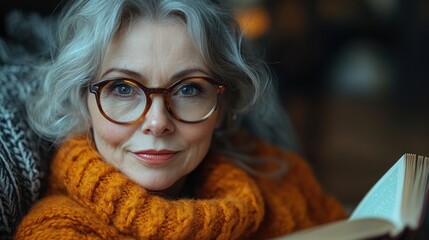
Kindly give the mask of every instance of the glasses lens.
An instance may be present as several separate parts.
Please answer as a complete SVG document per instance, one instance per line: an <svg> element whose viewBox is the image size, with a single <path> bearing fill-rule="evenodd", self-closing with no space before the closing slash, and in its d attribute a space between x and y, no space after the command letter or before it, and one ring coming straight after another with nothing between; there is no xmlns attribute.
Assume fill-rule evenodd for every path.
<svg viewBox="0 0 429 240"><path fill-rule="evenodd" d="M146 98L145 94L141 88L134 83L126 80L122 80L120 81L112 81L103 87L100 94L100 100L101 106L104 112L107 116L113 120L124 123L132 122L136 120L143 114L146 104Z"/></svg>
<svg viewBox="0 0 429 240"><path fill-rule="evenodd" d="M198 121L206 118L215 110L217 101L217 87L209 82L203 78L191 78L182 82L173 89L171 93L171 108L175 115L181 119L187 121Z"/></svg>

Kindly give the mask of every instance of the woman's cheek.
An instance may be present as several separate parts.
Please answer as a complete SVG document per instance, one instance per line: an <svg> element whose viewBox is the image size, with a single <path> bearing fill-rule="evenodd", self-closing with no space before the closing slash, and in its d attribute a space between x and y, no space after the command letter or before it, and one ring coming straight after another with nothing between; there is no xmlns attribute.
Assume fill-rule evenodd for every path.
<svg viewBox="0 0 429 240"><path fill-rule="evenodd" d="M94 130L97 131L97 134L101 140L109 145L114 146L118 146L130 139L133 134L134 130L132 130L132 128L115 124L110 122L108 123L104 123L97 126L94 126Z"/></svg>
<svg viewBox="0 0 429 240"><path fill-rule="evenodd" d="M116 146L120 145L123 142L130 138L135 130L133 127L125 126L118 125L113 123L108 120L101 114L96 106L96 102L90 99L88 101L92 128L94 132L98 137L102 141L108 143L109 145Z"/></svg>

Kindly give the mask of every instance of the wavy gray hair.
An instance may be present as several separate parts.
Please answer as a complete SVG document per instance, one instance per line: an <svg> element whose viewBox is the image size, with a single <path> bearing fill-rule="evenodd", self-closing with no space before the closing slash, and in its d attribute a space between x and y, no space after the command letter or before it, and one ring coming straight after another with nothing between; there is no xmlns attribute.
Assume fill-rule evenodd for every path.
<svg viewBox="0 0 429 240"><path fill-rule="evenodd" d="M143 18L152 21L181 21L186 24L188 33L193 44L203 59L215 74L228 88L226 95L227 106L223 105L227 120L224 128L216 133L214 137L223 140L214 142L225 142L226 135L239 126L244 126L266 139L290 148L294 147L292 128L277 98L271 75L266 65L254 55L243 41L242 35L232 13L219 5L209 1L179 0L112 0L108 1L90 0L76 0L67 5L60 21L51 61L41 67L39 78L43 80L39 95L28 102L28 110L31 124L37 133L54 142L60 142L71 136L89 131L89 115L86 102L88 92L87 87L93 78L98 74L104 54L111 39L126 30L135 18Z"/></svg>

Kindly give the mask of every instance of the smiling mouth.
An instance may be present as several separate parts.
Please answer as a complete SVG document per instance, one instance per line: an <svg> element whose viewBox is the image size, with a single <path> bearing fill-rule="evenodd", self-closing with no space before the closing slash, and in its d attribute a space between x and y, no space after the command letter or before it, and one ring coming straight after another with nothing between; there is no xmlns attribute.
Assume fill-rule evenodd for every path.
<svg viewBox="0 0 429 240"><path fill-rule="evenodd" d="M159 150L147 150L149 151L145 151L133 152L134 156L145 165L153 165L155 166L162 165L166 164L176 156L178 152L177 151L163 150L157 151Z"/></svg>

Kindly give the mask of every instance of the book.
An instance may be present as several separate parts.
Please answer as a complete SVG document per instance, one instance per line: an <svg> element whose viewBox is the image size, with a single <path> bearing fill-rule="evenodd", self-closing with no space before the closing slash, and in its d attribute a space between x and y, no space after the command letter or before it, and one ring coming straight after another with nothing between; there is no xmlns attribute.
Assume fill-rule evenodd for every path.
<svg viewBox="0 0 429 240"><path fill-rule="evenodd" d="M416 239L410 236L416 233L423 223L424 218L426 214L426 207L428 199L429 158L412 154L404 154L376 183L364 197L353 211L348 219L322 225L296 232L276 239L291 240L316 239L343 240L366 239Z"/></svg>

